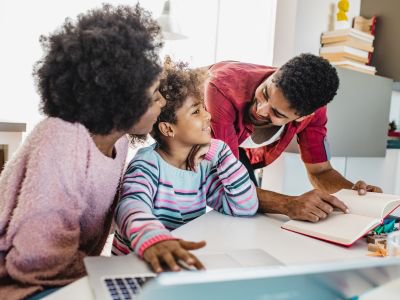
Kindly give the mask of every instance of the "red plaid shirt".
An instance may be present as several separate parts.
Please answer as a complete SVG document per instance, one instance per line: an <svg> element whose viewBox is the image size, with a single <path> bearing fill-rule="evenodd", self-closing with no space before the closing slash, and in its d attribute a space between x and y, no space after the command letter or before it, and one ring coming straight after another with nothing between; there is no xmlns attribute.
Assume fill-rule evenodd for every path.
<svg viewBox="0 0 400 300"><path fill-rule="evenodd" d="M258 65L235 62L220 62L210 67L210 77L206 83L205 96L205 105L211 116L211 126L214 137L227 143L236 157L239 157L238 150L239 145L253 133L253 125L245 118L248 103L253 99L256 88L267 78L275 72L276 68ZM329 160L329 150L326 138L326 125L327 121L326 106L316 110L312 116L300 122L294 121L287 124L279 140L269 145L246 150L253 167L258 168L268 165L280 156L296 134L300 148L302 160L306 163L319 163Z"/></svg>

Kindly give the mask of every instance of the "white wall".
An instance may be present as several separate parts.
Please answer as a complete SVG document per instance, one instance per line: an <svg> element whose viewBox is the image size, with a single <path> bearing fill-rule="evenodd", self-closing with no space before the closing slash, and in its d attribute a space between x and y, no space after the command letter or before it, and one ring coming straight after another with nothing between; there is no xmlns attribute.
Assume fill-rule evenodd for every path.
<svg viewBox="0 0 400 300"><path fill-rule="evenodd" d="M226 60L235 60L268 65L272 63L273 40L274 36L276 0L250 0L244 1L218 0L188 1L172 1L171 12L179 23L183 33L188 36L188 40L174 41L166 41L163 55L170 54L175 58L182 59L189 62L193 67L209 65L217 61Z"/></svg>
<svg viewBox="0 0 400 300"><path fill-rule="evenodd" d="M363 180L368 183L381 187L385 193L400 194L400 150L396 149L388 149L385 157L374 158L368 157L333 157L330 162L335 169L349 180L355 182L359 180ZM263 169L262 188L289 195L299 195L305 193L313 188L308 179L306 170L302 161L300 155L292 153L284 153L273 164Z"/></svg>
<svg viewBox="0 0 400 300"><path fill-rule="evenodd" d="M242 1L220 0L220 8L216 57L216 61L227 60L235 60L253 63L268 65L272 64L273 43L277 0L250 0Z"/></svg>
<svg viewBox="0 0 400 300"><path fill-rule="evenodd" d="M391 111L389 119L391 121L395 121L397 125L397 130L399 130L400 132L400 92L398 91L393 91L392 95L392 99L390 111Z"/></svg>
<svg viewBox="0 0 400 300"><path fill-rule="evenodd" d="M276 13L276 19L274 40L273 49L273 57L272 64L275 66L280 66L286 62L289 59L294 56L295 50L296 19L297 15L297 0L280 0L277 2Z"/></svg>
<svg viewBox="0 0 400 300"><path fill-rule="evenodd" d="M333 0L320 0L316 1L304 0L278 0L277 6L276 26L274 44L274 51L273 64L277 66L281 65L291 58L301 53L307 52L315 54L319 54L320 38L322 32L333 29L333 22L336 11L336 7L337 1ZM349 21L355 16L359 15L361 0L352 0L350 3L350 8L347 14Z"/></svg>
<svg viewBox="0 0 400 300"><path fill-rule="evenodd" d="M176 41L165 41L165 45L160 57L171 53L173 58L189 62L192 67L209 65L218 60L228 59L245 61L263 64L270 64L272 60L272 46L275 18L276 0L254 0L240 1L218 0L171 0L171 14L180 25L182 31L189 39ZM55 0L15 1L0 1L0 34L2 41L0 52L0 120L6 120L27 123L28 133L42 117L39 113L39 97L35 90L32 74L33 64L40 59L42 52L39 42L40 35L52 32L63 23L65 17L76 19L76 15L94 7L98 7L104 2L115 4L125 4L134 5L138 1L113 0L53 1ZM165 0L147 0L140 2L141 6L153 13L154 19L160 15ZM218 4L220 5L219 16L219 27L217 31Z"/></svg>
<svg viewBox="0 0 400 300"><path fill-rule="evenodd" d="M0 120L7 120L27 123L27 131L30 131L33 127L42 117L39 113L39 97L36 92L32 75L32 69L35 62L41 58L42 52L39 42L40 35L52 32L62 23L67 16L75 19L76 15L94 7L99 7L105 0L67 1L40 0L30 1L8 1L0 1L0 34L1 38L0 57L0 80L1 84L0 95ZM142 6L158 15L161 13L163 0L147 0L141 2ZM117 4L128 4L133 5L137 1L109 0L106 3Z"/></svg>
<svg viewBox="0 0 400 300"><path fill-rule="evenodd" d="M216 29L217 24L218 0L187 1L181 0L171 1L171 15L179 25L183 34L187 36L186 40L165 41L161 56L169 55L173 58L187 62L193 67L205 66L214 63L215 59Z"/></svg>

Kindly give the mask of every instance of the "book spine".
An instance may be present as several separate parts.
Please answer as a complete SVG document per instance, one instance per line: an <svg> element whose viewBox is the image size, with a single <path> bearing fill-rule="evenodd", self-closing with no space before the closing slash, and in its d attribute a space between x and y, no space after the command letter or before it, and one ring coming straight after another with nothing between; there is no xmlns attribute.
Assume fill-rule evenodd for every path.
<svg viewBox="0 0 400 300"><path fill-rule="evenodd" d="M366 33L359 30L353 29L343 29L345 30L341 30L329 31L325 32L321 35L328 37L341 36L351 36L355 37L368 41L373 41L375 37L374 35Z"/></svg>
<svg viewBox="0 0 400 300"><path fill-rule="evenodd" d="M339 61L348 60L348 59L363 63L367 63L368 62L368 58L360 57L352 54L341 52L343 53L322 53L319 55L329 60L330 61Z"/></svg>
<svg viewBox="0 0 400 300"><path fill-rule="evenodd" d="M350 65L340 64L335 66L340 67L356 71L371 75L375 75L376 71L368 70L363 69L352 66Z"/></svg>
<svg viewBox="0 0 400 300"><path fill-rule="evenodd" d="M361 43L357 41L351 40L353 39L348 39L340 41L336 41L326 40L322 39L321 42L322 43L324 47L337 46L347 46L351 47L365 51L369 52L373 52L374 50L373 46L371 44Z"/></svg>

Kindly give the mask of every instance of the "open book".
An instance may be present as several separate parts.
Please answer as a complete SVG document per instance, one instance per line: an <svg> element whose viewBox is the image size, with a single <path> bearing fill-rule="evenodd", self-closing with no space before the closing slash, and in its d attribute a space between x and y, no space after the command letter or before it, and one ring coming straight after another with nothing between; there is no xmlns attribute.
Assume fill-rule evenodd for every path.
<svg viewBox="0 0 400 300"><path fill-rule="evenodd" d="M348 190L341 190L333 195L342 201L348 206L350 213L346 214L342 212L336 211L330 214L327 218L316 223L301 221L291 220L283 224L281 228L291 231L345 246L350 246L359 239L373 229L382 223L384 218L400 206L400 196L369 192L365 195L359 196L356 191Z"/></svg>

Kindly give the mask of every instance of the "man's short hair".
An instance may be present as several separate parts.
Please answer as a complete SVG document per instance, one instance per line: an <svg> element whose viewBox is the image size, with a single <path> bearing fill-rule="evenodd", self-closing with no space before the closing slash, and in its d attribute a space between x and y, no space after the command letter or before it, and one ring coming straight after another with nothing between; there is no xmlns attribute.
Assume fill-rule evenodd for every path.
<svg viewBox="0 0 400 300"><path fill-rule="evenodd" d="M319 108L326 105L333 99L337 92L339 85L339 80L336 69L324 58L310 54L302 54L293 58L283 65L276 73L273 78L273 82L277 87L281 89L284 95L289 102L291 106L299 116L303 116L311 114Z"/></svg>

